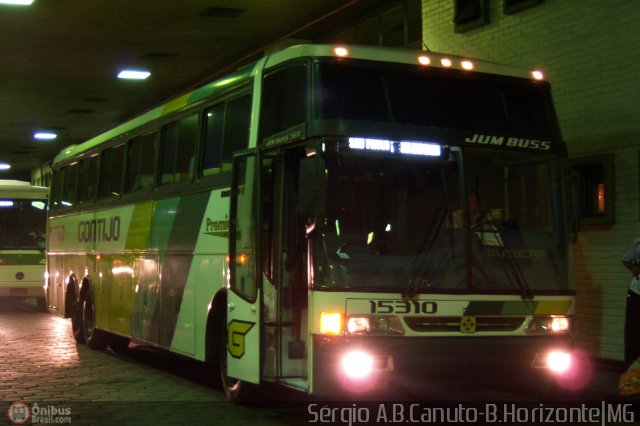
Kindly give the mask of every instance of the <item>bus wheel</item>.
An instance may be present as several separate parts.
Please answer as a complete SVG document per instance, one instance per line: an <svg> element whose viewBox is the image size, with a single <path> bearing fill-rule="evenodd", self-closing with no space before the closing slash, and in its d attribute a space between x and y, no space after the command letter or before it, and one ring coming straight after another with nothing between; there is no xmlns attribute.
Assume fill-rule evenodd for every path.
<svg viewBox="0 0 640 426"><path fill-rule="evenodd" d="M221 383L225 393L228 399L233 402L242 402L247 401L250 397L253 390L256 386L235 378L229 377L227 373L227 328L223 325L221 328L221 336L219 340L219 359Z"/></svg>
<svg viewBox="0 0 640 426"><path fill-rule="evenodd" d="M76 342L81 344L85 342L84 334L82 324L82 313L81 304L74 295L73 297L69 298L67 302L70 307L70 313L72 330L73 336Z"/></svg>
<svg viewBox="0 0 640 426"><path fill-rule="evenodd" d="M37 298L37 302L38 310L42 312L48 312L48 308L46 300L46 298Z"/></svg>
<svg viewBox="0 0 640 426"><path fill-rule="evenodd" d="M107 343L103 332L95 328L95 308L92 299L91 291L89 289L82 301L82 317L81 326L86 345L91 349L97 350L106 349Z"/></svg>

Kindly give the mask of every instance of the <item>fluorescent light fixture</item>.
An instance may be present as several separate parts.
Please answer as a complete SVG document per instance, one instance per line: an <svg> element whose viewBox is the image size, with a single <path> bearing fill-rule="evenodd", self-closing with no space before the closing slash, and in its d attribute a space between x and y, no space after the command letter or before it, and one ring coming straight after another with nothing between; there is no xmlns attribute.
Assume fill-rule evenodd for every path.
<svg viewBox="0 0 640 426"><path fill-rule="evenodd" d="M39 140L52 140L57 138L57 134L53 132L41 131L42 132L37 132L33 134L33 138Z"/></svg>
<svg viewBox="0 0 640 426"><path fill-rule="evenodd" d="M151 75L151 73L147 71L135 70L123 70L118 74L118 78L123 79L130 79L143 80L147 78Z"/></svg>
<svg viewBox="0 0 640 426"><path fill-rule="evenodd" d="M7 163L0 163L0 170L7 170L11 168L11 165Z"/></svg>
<svg viewBox="0 0 640 426"><path fill-rule="evenodd" d="M0 0L0 4L11 5L15 5L28 6L32 4L34 0Z"/></svg>
<svg viewBox="0 0 640 426"><path fill-rule="evenodd" d="M13 201L9 200L0 200L0 207L13 207L14 203Z"/></svg>

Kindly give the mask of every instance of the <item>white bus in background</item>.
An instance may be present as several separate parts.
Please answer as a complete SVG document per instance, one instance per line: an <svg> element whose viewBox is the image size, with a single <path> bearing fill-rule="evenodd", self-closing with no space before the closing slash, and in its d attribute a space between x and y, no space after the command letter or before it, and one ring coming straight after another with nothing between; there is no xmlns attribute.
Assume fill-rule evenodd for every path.
<svg viewBox="0 0 640 426"><path fill-rule="evenodd" d="M48 198L49 190L45 187L33 186L27 182L12 180L0 180L0 298L35 298L40 309L46 310L46 304L43 280L45 269L45 238Z"/></svg>

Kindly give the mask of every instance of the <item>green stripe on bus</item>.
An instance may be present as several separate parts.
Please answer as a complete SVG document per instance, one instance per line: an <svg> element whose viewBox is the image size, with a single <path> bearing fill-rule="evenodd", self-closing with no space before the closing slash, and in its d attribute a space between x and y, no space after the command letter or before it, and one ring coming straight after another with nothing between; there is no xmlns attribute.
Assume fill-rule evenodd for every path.
<svg viewBox="0 0 640 426"><path fill-rule="evenodd" d="M125 250L143 250L148 247L150 230L153 211L153 202L151 201L140 203L135 205L125 244Z"/></svg>
<svg viewBox="0 0 640 426"><path fill-rule="evenodd" d="M570 301L526 301L471 301L468 306L465 312L466 315L529 315L533 314L544 315L563 315L568 313L571 305Z"/></svg>
<svg viewBox="0 0 640 426"><path fill-rule="evenodd" d="M44 265L44 254L37 253L35 254L19 254L16 253L12 254L0 254L0 265L4 266L7 265L36 265L40 264Z"/></svg>

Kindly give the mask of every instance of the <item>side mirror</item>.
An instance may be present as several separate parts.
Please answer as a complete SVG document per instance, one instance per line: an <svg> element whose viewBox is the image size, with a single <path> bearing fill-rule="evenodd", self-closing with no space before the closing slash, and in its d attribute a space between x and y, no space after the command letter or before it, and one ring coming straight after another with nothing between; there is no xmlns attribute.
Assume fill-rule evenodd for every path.
<svg viewBox="0 0 640 426"><path fill-rule="evenodd" d="M302 216L316 218L325 210L326 190L327 185L326 166L325 161L318 156L313 156L302 159L300 163L299 182L298 193L299 191L299 212Z"/></svg>
<svg viewBox="0 0 640 426"><path fill-rule="evenodd" d="M566 168L566 180L568 183L568 200L570 227L572 242L577 242L578 234L580 227L580 211L579 202L580 192L579 188L580 180L580 176L578 172L570 168Z"/></svg>

